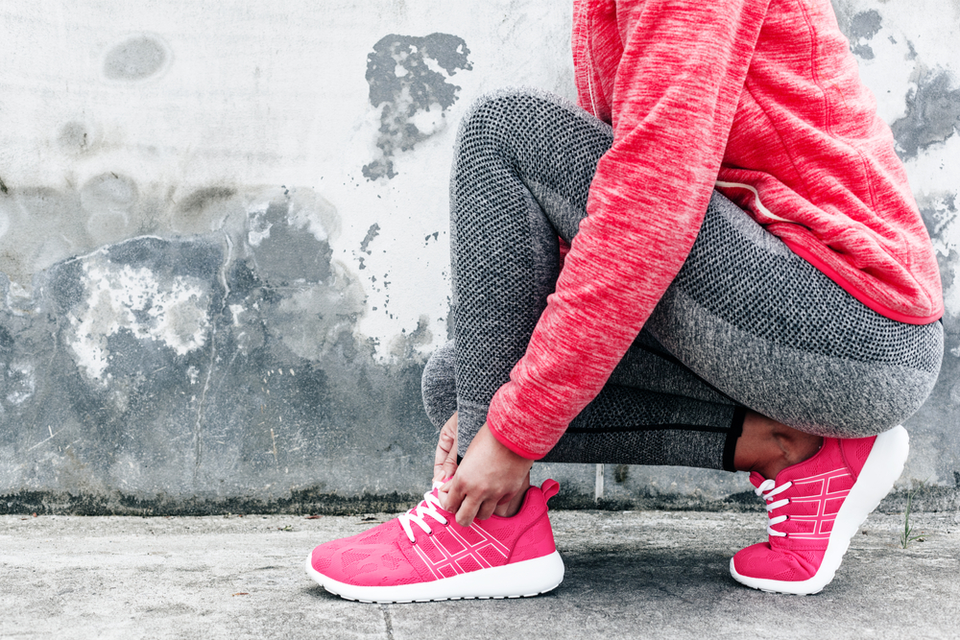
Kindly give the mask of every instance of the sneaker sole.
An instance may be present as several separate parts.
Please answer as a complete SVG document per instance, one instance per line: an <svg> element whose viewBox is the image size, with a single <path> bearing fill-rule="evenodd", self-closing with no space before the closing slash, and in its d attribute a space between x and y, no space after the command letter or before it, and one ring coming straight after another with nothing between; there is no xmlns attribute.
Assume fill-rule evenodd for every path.
<svg viewBox="0 0 960 640"><path fill-rule="evenodd" d="M313 568L309 554L306 560L306 572L315 581L330 593L346 599L368 603L399 603L470 599L493 599L531 597L550 591L557 587L563 579L564 565L559 553L555 551L550 555L497 567L488 568L428 582L394 586L359 586L342 583L320 573Z"/></svg>
<svg viewBox="0 0 960 640"><path fill-rule="evenodd" d="M804 581L783 581L743 576L736 571L733 557L730 561L730 573L735 580L747 586L769 592L799 595L811 595L819 592L832 581L852 538L869 515L890 491L902 472L909 450L909 439L906 430L900 425L878 436L858 479L838 512L821 565L815 575Z"/></svg>

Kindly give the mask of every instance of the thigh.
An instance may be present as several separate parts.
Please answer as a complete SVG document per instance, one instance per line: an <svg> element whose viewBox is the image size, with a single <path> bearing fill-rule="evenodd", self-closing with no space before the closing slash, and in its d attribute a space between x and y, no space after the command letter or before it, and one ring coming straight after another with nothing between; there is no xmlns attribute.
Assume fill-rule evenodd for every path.
<svg viewBox="0 0 960 640"><path fill-rule="evenodd" d="M869 309L759 226L735 205L716 193L689 258L646 325L648 329L667 350L708 383L736 401L760 413L794 427L827 436L858 437L882 432L911 416L931 392L938 374L944 344L941 323L919 326L892 321Z"/></svg>

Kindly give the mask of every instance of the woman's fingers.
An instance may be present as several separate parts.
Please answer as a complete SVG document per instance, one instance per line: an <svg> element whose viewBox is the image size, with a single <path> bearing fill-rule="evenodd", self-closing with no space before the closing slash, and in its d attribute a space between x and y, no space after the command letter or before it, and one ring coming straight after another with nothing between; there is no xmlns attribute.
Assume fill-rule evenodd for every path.
<svg viewBox="0 0 960 640"><path fill-rule="evenodd" d="M442 507L445 511L456 514L458 513L462 505L465 495L462 491L459 485L458 478L455 476L438 489L438 496Z"/></svg>
<svg viewBox="0 0 960 640"><path fill-rule="evenodd" d="M476 519L485 520L492 516L500 501L492 499L486 499L480 506L476 514Z"/></svg>
<svg viewBox="0 0 960 640"><path fill-rule="evenodd" d="M442 481L451 477L450 468L450 462L451 450L456 451L451 440L447 439L441 434L440 440L438 444L435 460L433 477L434 481ZM453 467L455 472L456 461L456 457L454 452L453 457Z"/></svg>
<svg viewBox="0 0 960 640"><path fill-rule="evenodd" d="M454 438L452 446L448 454L447 458L442 467L442 475L438 480L442 481L443 480L454 476L458 468L457 459L457 442Z"/></svg>
<svg viewBox="0 0 960 640"><path fill-rule="evenodd" d="M459 476L454 476L451 480L442 486L439 491L441 506L444 510L455 514L456 521L462 526L467 527L474 521L484 502L483 490L471 489L463 482Z"/></svg>
<svg viewBox="0 0 960 640"><path fill-rule="evenodd" d="M457 510L455 520L463 527L469 527L478 515L483 503L478 502L476 499L468 495L462 501L458 510Z"/></svg>
<svg viewBox="0 0 960 640"><path fill-rule="evenodd" d="M462 493L458 490L448 493L448 502L442 505L446 511L455 512L455 518L458 524L464 527L469 527L475 519L484 520L492 516L499 502L495 497L488 497L476 496L470 493Z"/></svg>
<svg viewBox="0 0 960 640"><path fill-rule="evenodd" d="M453 476L457 468L457 416L455 412L452 417L445 423L440 432L435 457L433 481L442 481Z"/></svg>

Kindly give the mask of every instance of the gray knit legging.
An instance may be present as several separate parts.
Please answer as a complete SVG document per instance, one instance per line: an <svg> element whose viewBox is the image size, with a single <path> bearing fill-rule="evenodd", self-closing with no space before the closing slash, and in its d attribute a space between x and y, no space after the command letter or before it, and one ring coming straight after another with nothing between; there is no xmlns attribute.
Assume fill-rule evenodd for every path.
<svg viewBox="0 0 960 640"><path fill-rule="evenodd" d="M940 322L919 327L890 320L869 309L763 229L730 201L715 192L691 253L637 339L598 397L575 419L545 461L677 465L732 469L734 447L747 408L802 430L825 436L860 437L888 430L914 413L931 392L939 371L944 344ZM480 100L464 119L459 133L451 183L451 239L453 266L455 341L435 352L423 373L423 398L429 418L439 427L458 409L459 454L463 454L484 421L489 402L523 352L559 273L558 236L572 240L584 215L588 189L599 158L612 144L611 128L576 107L548 94L531 91L502 91ZM659 214L640 210L636 216Z"/></svg>

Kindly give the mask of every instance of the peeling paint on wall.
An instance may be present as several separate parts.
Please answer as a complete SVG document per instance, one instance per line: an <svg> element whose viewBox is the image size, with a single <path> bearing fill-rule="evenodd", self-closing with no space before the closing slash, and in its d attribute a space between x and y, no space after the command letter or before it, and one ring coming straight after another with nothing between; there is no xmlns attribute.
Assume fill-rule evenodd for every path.
<svg viewBox="0 0 960 640"><path fill-rule="evenodd" d="M363 175L370 180L396 177L394 161L398 152L412 150L417 144L441 131L446 125L445 113L456 101L459 87L447 81L459 71L473 69L468 57L470 52L463 39L453 35L435 33L424 37L389 35L377 42L368 58L366 78L370 86L369 93L370 104L380 110L380 126L377 146L381 152L380 157L363 167Z"/></svg>
<svg viewBox="0 0 960 640"><path fill-rule="evenodd" d="M862 59L869 60L874 58L874 52L868 41L879 33L882 23L882 18L876 10L870 10L855 14L847 26L847 34L853 53Z"/></svg>
<svg viewBox="0 0 960 640"><path fill-rule="evenodd" d="M919 65L913 77L914 86L906 97L907 116L893 123L891 127L897 142L898 151L905 160L916 158L919 153L932 145L944 142L960 129L960 91L950 73L944 70L929 70Z"/></svg>
<svg viewBox="0 0 960 640"><path fill-rule="evenodd" d="M208 312L210 297L209 284L195 278L159 274L147 268L113 264L106 252L102 251L82 261L82 282L84 297L80 304L68 311L67 317L73 330L68 343L78 367L90 378L105 383L105 374L113 357L109 347L110 338L121 332L128 333L138 341L150 340L170 349L179 357L204 346L210 326Z"/></svg>
<svg viewBox="0 0 960 640"><path fill-rule="evenodd" d="M369 227L366 234L361 242L359 250L361 254L371 255L372 253L369 247L371 242L376 238L380 231L380 226L376 222ZM366 269L365 260L365 255L358 255L359 269L362 270ZM371 284L375 284L376 280L374 275L371 278Z"/></svg>

